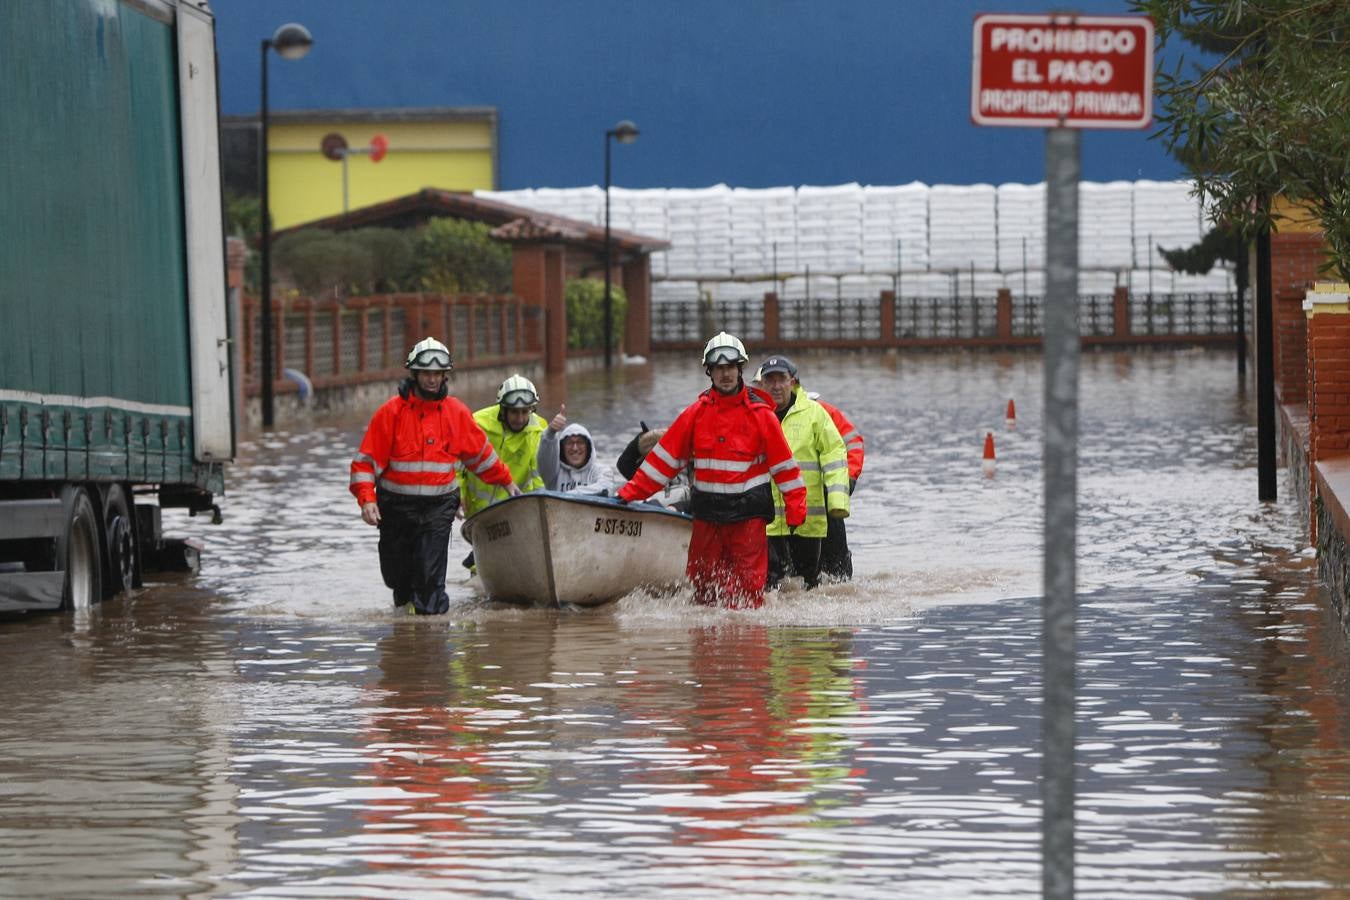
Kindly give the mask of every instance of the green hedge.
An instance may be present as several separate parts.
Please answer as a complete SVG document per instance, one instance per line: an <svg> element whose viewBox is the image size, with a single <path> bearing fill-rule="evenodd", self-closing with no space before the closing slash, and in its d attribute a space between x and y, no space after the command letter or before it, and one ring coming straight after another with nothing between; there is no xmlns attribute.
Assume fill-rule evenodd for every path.
<svg viewBox="0 0 1350 900"><path fill-rule="evenodd" d="M425 228L414 230L375 227L336 232L320 229L302 229L279 238L273 248L274 274L288 277L303 296L349 296L423 290L447 294L470 293L505 293L511 290L512 262L510 247L491 238L487 224L446 218L432 219Z"/></svg>
<svg viewBox="0 0 1350 900"><path fill-rule="evenodd" d="M420 283L424 289L446 294L467 293L507 293L512 285L512 255L510 247L489 237L490 229L486 224L449 218L435 218L417 232L414 253L419 266Z"/></svg>
<svg viewBox="0 0 1350 900"><path fill-rule="evenodd" d="M568 348L604 349L604 282L597 279L582 279L565 282L565 296L568 326ZM611 284L611 295L613 331L612 349L617 349L621 343L627 309L627 298L622 288L617 284Z"/></svg>

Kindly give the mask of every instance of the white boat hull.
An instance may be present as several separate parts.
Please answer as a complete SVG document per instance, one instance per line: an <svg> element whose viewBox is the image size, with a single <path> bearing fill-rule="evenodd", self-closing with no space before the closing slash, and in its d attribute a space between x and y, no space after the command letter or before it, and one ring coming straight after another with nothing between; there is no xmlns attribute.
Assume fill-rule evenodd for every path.
<svg viewBox="0 0 1350 900"><path fill-rule="evenodd" d="M608 498L543 491L525 494L494 504L466 520L460 532L473 546L477 574L490 600L545 606L577 605L592 606L616 600L638 588L667 589L685 581L685 568L692 527L691 517L651 504L624 505Z"/></svg>

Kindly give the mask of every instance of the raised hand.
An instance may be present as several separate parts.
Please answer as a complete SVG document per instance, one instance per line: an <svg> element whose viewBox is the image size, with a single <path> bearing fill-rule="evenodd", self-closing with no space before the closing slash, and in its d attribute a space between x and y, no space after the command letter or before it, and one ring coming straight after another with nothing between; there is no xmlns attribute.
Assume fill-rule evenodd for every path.
<svg viewBox="0 0 1350 900"><path fill-rule="evenodd" d="M565 428L567 424L567 419L565 415L565 404L561 404L558 413L549 421L549 428L558 433Z"/></svg>

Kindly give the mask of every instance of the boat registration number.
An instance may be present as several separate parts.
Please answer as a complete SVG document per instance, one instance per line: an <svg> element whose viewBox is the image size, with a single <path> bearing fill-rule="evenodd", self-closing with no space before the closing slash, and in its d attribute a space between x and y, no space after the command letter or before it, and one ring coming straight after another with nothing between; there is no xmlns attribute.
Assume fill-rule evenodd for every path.
<svg viewBox="0 0 1350 900"><path fill-rule="evenodd" d="M642 521L615 518L596 517L594 531L603 534L611 534L630 537L639 537L642 529Z"/></svg>
<svg viewBox="0 0 1350 900"><path fill-rule="evenodd" d="M511 526L509 521L503 521L486 525L484 529L487 540L490 542L512 535Z"/></svg>

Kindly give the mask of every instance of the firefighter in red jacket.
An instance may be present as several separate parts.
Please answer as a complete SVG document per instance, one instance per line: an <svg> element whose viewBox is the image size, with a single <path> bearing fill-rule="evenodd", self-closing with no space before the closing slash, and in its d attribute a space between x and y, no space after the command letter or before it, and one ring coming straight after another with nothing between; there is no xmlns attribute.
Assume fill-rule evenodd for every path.
<svg viewBox="0 0 1350 900"><path fill-rule="evenodd" d="M414 345L404 365L412 374L401 383L397 394L375 412L351 466L350 489L359 504L363 521L379 528L379 560L384 581L392 591L396 608L410 604L416 614L444 614L450 602L444 588L450 532L460 500L455 470L460 462L486 482L504 486L512 496L519 493L506 466L501 462L464 403L448 394L447 380L453 365L448 347L431 337Z"/></svg>
<svg viewBox="0 0 1350 900"><path fill-rule="evenodd" d="M753 609L762 606L768 559L765 525L775 517L770 479L784 496L786 524L795 527L806 518L806 489L774 411L774 402L761 392L747 388L741 376L747 357L741 341L723 331L706 344L702 361L713 385L674 420L631 479L617 491L622 502L640 501L654 494L692 462L693 478L689 512L694 520L686 570L699 604Z"/></svg>

